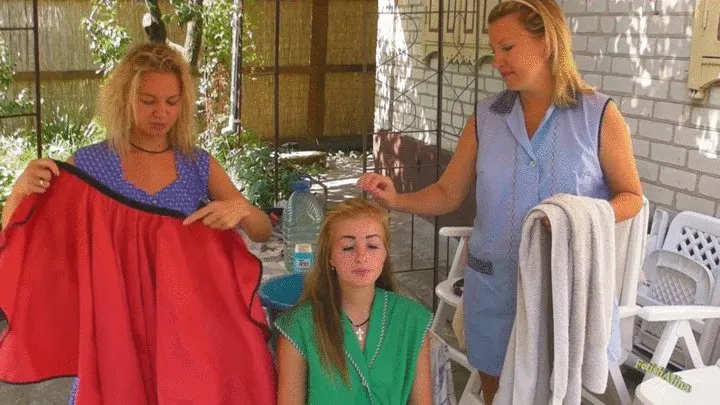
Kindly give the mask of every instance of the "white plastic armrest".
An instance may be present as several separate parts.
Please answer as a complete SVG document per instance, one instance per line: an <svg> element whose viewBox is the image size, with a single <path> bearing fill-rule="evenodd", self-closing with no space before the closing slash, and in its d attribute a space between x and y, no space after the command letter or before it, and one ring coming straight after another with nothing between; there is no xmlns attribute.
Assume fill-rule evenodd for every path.
<svg viewBox="0 0 720 405"><path fill-rule="evenodd" d="M451 237L469 237L472 232L473 227L444 227L439 230L439 234L442 236Z"/></svg>
<svg viewBox="0 0 720 405"><path fill-rule="evenodd" d="M650 306L644 307L638 312L638 316L648 321L671 321L684 320L699 319L720 318L720 307L696 305L684 306Z"/></svg>
<svg viewBox="0 0 720 405"><path fill-rule="evenodd" d="M633 317L637 315L641 308L641 307L637 305L632 305L634 306L620 306L618 307L619 313L619 318L622 319L630 317Z"/></svg>

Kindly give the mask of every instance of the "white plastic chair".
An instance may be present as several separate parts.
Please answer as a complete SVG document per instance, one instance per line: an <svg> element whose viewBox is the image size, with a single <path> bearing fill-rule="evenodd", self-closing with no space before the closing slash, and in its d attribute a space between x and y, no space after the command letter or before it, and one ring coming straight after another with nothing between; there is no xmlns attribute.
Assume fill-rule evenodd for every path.
<svg viewBox="0 0 720 405"><path fill-rule="evenodd" d="M717 382L720 381L720 360L715 366L703 367L682 371L674 374L684 383L688 385L690 392L686 392L682 387L674 386L659 377L655 377L639 385L636 390L634 405L667 405L684 404L686 403L696 405L714 405L720 403L720 390L717 389Z"/></svg>
<svg viewBox="0 0 720 405"><path fill-rule="evenodd" d="M647 253L648 255L657 250L662 248L667 232L669 224L669 213L665 210L657 206L654 211L649 235L647 241Z"/></svg>
<svg viewBox="0 0 720 405"><path fill-rule="evenodd" d="M623 357L620 362L634 367L638 357L631 352L633 345L633 327L635 317L648 322L665 322L664 327L651 362L663 368L668 364L671 353L681 338L684 342L691 362L697 367L703 367L703 361L700 353L706 346L710 346L709 342L701 342L699 348L690 327L691 323L701 319L720 318L720 308L696 305L690 306L675 306L663 305L639 307L640 295L638 288L638 281L646 245L647 237L646 233L648 214L648 204L645 198L643 208L633 219L616 225L617 263L617 279L622 285L615 285L620 307L621 337L623 349ZM711 304L720 303L720 294L714 286L715 291L709 293L710 272L702 266L688 258L675 253L656 251L647 260L657 265L648 274L655 279L675 279L682 277L693 280L707 280L699 282L706 285L691 289L693 296L705 296ZM620 371L620 364L610 364L609 374L621 405L630 405L632 401ZM583 389L583 398L593 404L604 404L595 396ZM622 256L623 245L627 250L626 258ZM646 294L644 299L646 303L653 303ZM669 232L666 241L672 241ZM684 272L676 268L685 268ZM638 255L639 249L644 253ZM673 285L668 280L667 285ZM621 240L625 236L626 242ZM653 294L663 295L659 292Z"/></svg>
<svg viewBox="0 0 720 405"><path fill-rule="evenodd" d="M656 376L649 378L647 374L645 381L636 388L634 405L666 405L685 403L700 405L705 404L720 404L720 391L717 387L720 377L720 360L716 365L706 367L701 364L694 364L695 368L675 373L681 384L677 384L675 377L671 378L676 384L672 385L667 381ZM667 343L669 352L674 348L674 343ZM658 368L663 369L664 365L658 363ZM720 313L714 313L710 315L720 316ZM656 318L661 315L656 313ZM669 326L668 330L674 327ZM645 314L649 317L653 315Z"/></svg>
<svg viewBox="0 0 720 405"><path fill-rule="evenodd" d="M666 381L647 373L643 382L636 389L635 405L658 405L682 403L695 404L715 404L720 403L720 391L717 386L720 381L720 361L714 366L705 366L700 353L715 342L702 338L699 344L695 341L695 335L691 327L691 320L702 319L720 319L720 306L715 306L650 306L640 309L638 316L648 321L667 322L650 363L662 370L667 366L671 355L679 340L683 339L689 358L688 364L693 368L675 374L692 387L692 394L682 391L677 387L673 387ZM720 296L712 296L711 302L720 304Z"/></svg>
<svg viewBox="0 0 720 405"><path fill-rule="evenodd" d="M640 271L645 255L647 247L647 232L649 217L649 201L643 196L643 204L640 211L632 218L617 224L615 228L616 252L616 279L615 294L618 301L619 310L622 357L617 364L609 364L609 374L612 384L621 404L626 405L631 405L631 398L620 370L620 365L627 360L627 356L632 347L634 318L640 309L636 302L637 298L637 288L640 276ZM593 404L604 404L599 398L583 388L582 396L587 401Z"/></svg>
<svg viewBox="0 0 720 405"><path fill-rule="evenodd" d="M436 286L435 293L439 300L431 328L437 335L441 336L441 329L451 321L456 309L462 298L456 295L453 290L454 283L463 278L468 256L468 243L472 231L472 227L442 227L439 232L440 236L459 238L459 240L447 278ZM449 357L471 373L457 405L481 405L483 400L478 396L480 389L480 380L477 371L469 363L465 352L457 346L445 341L448 346Z"/></svg>
<svg viewBox="0 0 720 405"><path fill-rule="evenodd" d="M647 282L638 291L638 303L643 306L672 305L719 305L711 302L711 296L720 296L720 283L715 282L720 273L720 219L697 213L686 211L678 214L672 221L661 250L656 251L648 257L643 267ZM656 352L665 325L661 322L651 322L646 319L638 318L634 345L641 356L643 351L651 353ZM689 327L694 334L693 341L701 339L704 333L717 334L720 327L719 322L714 322L707 326L703 320L695 318L689 322ZM692 354L682 347L676 347L669 360L675 367L684 368L689 367ZM718 355L712 353L713 347L709 343L700 355L711 363Z"/></svg>

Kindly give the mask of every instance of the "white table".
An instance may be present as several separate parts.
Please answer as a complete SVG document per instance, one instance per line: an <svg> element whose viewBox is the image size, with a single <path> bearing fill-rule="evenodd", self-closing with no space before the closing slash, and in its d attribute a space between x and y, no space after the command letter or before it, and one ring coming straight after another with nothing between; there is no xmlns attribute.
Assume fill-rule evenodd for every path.
<svg viewBox="0 0 720 405"><path fill-rule="evenodd" d="M634 405L674 405L678 404L699 405L716 405L720 404L720 366L714 365L695 369L686 370L675 374L681 378L683 382L688 384L692 387L690 392L686 392L657 377L652 378L640 384L640 385L636 388Z"/></svg>

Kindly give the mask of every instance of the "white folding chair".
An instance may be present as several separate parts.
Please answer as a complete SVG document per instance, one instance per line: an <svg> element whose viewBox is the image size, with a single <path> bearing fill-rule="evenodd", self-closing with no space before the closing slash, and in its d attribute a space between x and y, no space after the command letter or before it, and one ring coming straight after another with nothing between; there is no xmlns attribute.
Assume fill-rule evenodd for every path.
<svg viewBox="0 0 720 405"><path fill-rule="evenodd" d="M634 217L616 225L615 229L616 251L616 281L615 292L619 307L620 328L622 351L622 357L617 364L609 364L609 375L620 403L624 405L631 405L631 398L620 370L620 364L626 361L632 345L634 318L640 309L636 302L641 267L646 253L647 233L649 214L649 201L643 196L643 204L639 213ZM600 405L604 403L596 396L583 388L583 398L593 404Z"/></svg>
<svg viewBox="0 0 720 405"><path fill-rule="evenodd" d="M439 232L440 236L459 238L459 240L447 278L436 286L435 293L438 298L438 304L431 328L438 336L442 336L442 328L448 325L454 316L455 310L463 298L454 294L453 287L454 283L463 278L468 256L468 244L472 231L472 227L442 227ZM480 388L480 380L477 371L469 363L465 352L455 345L445 341L449 350L449 357L470 372L470 376L457 405L481 405L482 401L479 395Z"/></svg>
<svg viewBox="0 0 720 405"><path fill-rule="evenodd" d="M691 327L691 320L712 319L716 322L720 317L720 290L716 289L709 301L715 305L669 306L644 306L637 315L646 321L665 322L665 326L657 345L653 356L649 363L658 370L664 371L673 351L681 339L684 344L688 358L686 370L675 373L676 377L665 380L646 372L644 381L636 388L634 405L642 405L699 404L720 404L720 391L717 386L720 381L720 361L714 366L706 366L700 353L707 352L716 344L717 334L708 339L708 332L704 332L699 344L695 339L695 334ZM679 377L682 384L677 383Z"/></svg>
<svg viewBox="0 0 720 405"><path fill-rule="evenodd" d="M710 297L720 286L715 282L720 275L720 219L693 212L683 211L673 218L661 249L648 256L643 266L646 281L638 290L638 304L642 306L671 305L714 305L710 301ZM638 317L634 341L635 351L641 358L646 353L656 352L658 344L665 326L663 322L652 322ZM694 319L688 323L695 336L692 340L700 340L704 333L717 335L720 323L714 322L707 325L701 319ZM669 361L678 368L687 368L690 364L690 353L680 346L673 350ZM711 364L719 355L716 349L714 354L712 345L706 345L707 349L700 354Z"/></svg>

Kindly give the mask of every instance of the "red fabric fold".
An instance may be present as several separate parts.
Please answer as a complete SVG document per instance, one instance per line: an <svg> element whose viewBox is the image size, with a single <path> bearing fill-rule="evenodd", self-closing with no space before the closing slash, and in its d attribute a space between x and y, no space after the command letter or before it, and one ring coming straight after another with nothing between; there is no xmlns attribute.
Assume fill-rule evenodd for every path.
<svg viewBox="0 0 720 405"><path fill-rule="evenodd" d="M101 186L74 168L64 166L46 193L27 197L16 211L7 229L0 236L0 306L8 318L8 328L0 338L0 380L16 383L34 382L58 376L79 375L78 403L83 405L144 404L274 404L276 379L272 359L266 343L269 333L257 291L261 276L261 262L249 252L242 238L234 231L217 232L199 223L184 226L179 215L134 205Z"/></svg>

